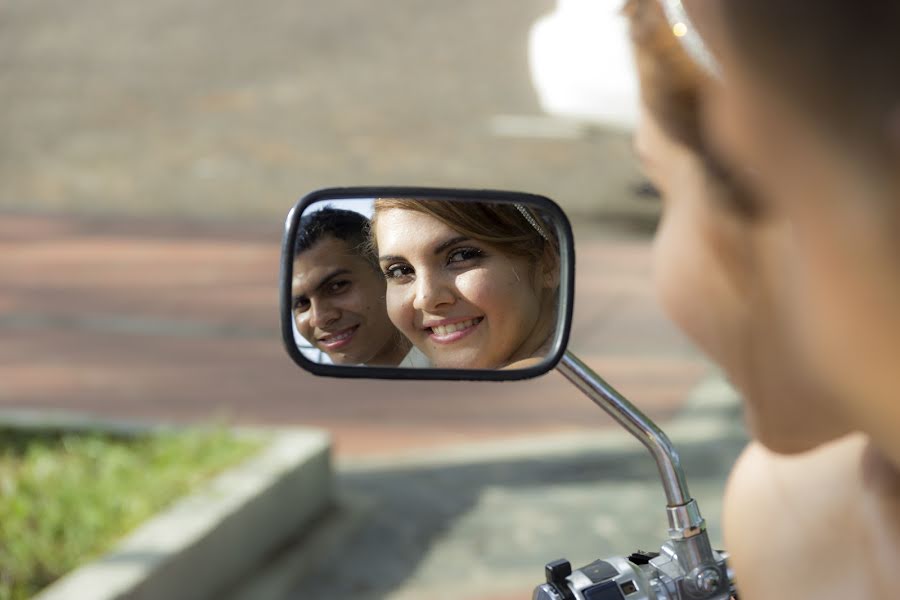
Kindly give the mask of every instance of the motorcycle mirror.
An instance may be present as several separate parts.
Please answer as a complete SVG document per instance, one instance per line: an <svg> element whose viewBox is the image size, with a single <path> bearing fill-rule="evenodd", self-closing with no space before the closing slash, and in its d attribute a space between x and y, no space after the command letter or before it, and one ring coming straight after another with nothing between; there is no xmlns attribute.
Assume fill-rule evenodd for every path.
<svg viewBox="0 0 900 600"><path fill-rule="evenodd" d="M517 192L431 188L371 187L321 189L302 198L288 214L282 246L280 289L282 335L288 353L299 366L318 375L398 379L474 379L511 380L536 377L555 367L567 347L574 292L574 254L571 227L560 207L545 197Z"/></svg>

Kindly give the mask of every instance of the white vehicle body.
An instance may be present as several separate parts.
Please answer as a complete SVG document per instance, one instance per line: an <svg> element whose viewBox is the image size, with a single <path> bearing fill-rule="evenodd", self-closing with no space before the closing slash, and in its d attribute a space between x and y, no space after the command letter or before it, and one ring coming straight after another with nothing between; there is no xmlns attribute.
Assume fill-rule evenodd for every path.
<svg viewBox="0 0 900 600"><path fill-rule="evenodd" d="M634 129L638 117L639 101L638 82L629 38L627 19L620 13L624 0L558 0L555 10L539 19L532 27L529 38L529 62L532 79L542 108L550 115L629 130Z"/></svg>

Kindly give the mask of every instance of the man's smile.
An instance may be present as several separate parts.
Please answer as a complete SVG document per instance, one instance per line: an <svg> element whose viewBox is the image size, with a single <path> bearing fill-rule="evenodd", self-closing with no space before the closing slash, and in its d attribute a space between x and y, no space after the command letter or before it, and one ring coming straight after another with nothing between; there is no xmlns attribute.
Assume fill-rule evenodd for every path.
<svg viewBox="0 0 900 600"><path fill-rule="evenodd" d="M334 332L327 332L317 338L318 344L326 350L331 351L337 350L348 345L352 340L359 327L359 324Z"/></svg>

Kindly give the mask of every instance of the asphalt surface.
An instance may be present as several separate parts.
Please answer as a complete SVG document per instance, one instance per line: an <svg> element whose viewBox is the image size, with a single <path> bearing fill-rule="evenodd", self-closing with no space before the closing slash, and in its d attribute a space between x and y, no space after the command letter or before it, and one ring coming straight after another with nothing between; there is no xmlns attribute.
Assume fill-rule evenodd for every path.
<svg viewBox="0 0 900 600"><path fill-rule="evenodd" d="M665 501L655 464L640 442L622 432L522 436L513 442L468 444L432 451L401 452L375 457L342 459L338 464L338 508L311 535L267 561L258 575L227 600L299 600L309 598L336 598L408 600L506 600L530 598L533 587L542 582L544 564L565 557L577 568L599 558L626 556L635 550L658 550L666 533ZM711 376L693 391L685 408L665 426L681 458L692 494L704 514L713 546L721 549L721 493L727 473L746 442L737 396L718 376Z"/></svg>
<svg viewBox="0 0 900 600"><path fill-rule="evenodd" d="M639 181L628 135L607 131L589 131L575 137L512 135L496 126L498 117L540 117L528 70L526 46L529 26L553 5L549 0L461 0L450 2L403 0L381 3L358 0L266 0L250 3L233 0L82 1L3 2L0 14L0 209L212 219L279 220L295 199L316 187L361 184L416 184L507 188L545 194L583 215L634 213L647 207L631 203L631 187Z"/></svg>

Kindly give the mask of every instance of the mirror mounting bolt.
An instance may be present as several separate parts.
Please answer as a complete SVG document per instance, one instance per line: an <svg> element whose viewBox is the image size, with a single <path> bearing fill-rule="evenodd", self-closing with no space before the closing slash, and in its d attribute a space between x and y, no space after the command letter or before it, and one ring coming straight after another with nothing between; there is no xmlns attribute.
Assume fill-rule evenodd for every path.
<svg viewBox="0 0 900 600"><path fill-rule="evenodd" d="M699 592L706 594L710 594L716 591L719 587L721 583L720 575L717 569L710 567L700 571L694 576L693 581L694 585Z"/></svg>

